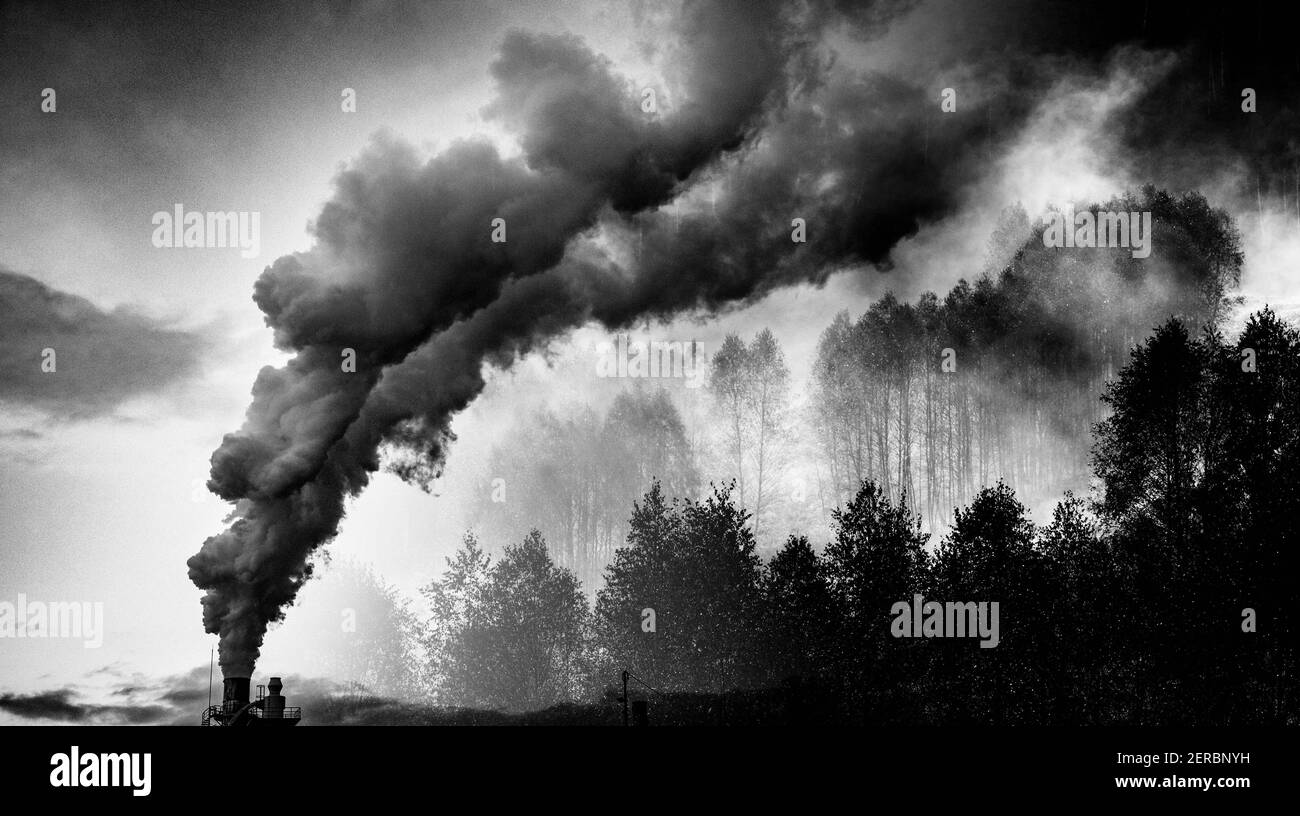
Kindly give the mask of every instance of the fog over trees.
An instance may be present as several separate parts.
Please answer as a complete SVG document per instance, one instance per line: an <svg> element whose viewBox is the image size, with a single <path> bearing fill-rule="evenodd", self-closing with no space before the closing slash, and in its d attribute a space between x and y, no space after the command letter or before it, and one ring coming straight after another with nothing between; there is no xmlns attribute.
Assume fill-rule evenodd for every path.
<svg viewBox="0 0 1300 816"><path fill-rule="evenodd" d="M570 705L577 720L606 718L622 670L646 682L659 722L798 721L897 723L1117 723L1295 722L1295 518L1300 500L1300 333L1266 308L1251 316L1239 338L1226 338L1220 328L1244 262L1235 225L1196 193L1175 196L1149 187L1093 208L1153 211L1155 253L1141 262L1124 249L1050 250L1019 207L1005 212L983 271L944 294L906 303L886 295L857 317L844 312L827 320L809 383L793 383L778 340L769 330L729 337L712 356L704 427L687 428L681 395L662 388L628 387L605 411L535 412L502 440L487 465L474 531L425 593L431 613L418 630L421 700L443 706L521 712ZM893 606L916 597L1000 604L1001 630L993 649L964 638L898 637ZM492 478L504 479L504 500L493 501ZM1045 503L1054 509L1039 520L1027 508Z"/></svg>
<svg viewBox="0 0 1300 816"><path fill-rule="evenodd" d="M700 476L680 413L666 391L640 388L620 393L604 417L587 408L564 418L546 410L524 415L522 422L506 433L490 455L470 518L485 541L507 542L534 528L545 532L552 557L594 591L603 570L627 536L629 507L655 478L671 496L694 496L699 490Z"/></svg>
<svg viewBox="0 0 1300 816"><path fill-rule="evenodd" d="M827 318L807 382L793 382L779 339L765 328L748 337L729 335L710 355L707 389L658 389L637 383L617 398L605 417L587 408L561 416L546 412L532 415L501 440L483 472L469 520L485 541L507 541L536 526L549 538L552 554L592 591L626 533L627 509L656 477L668 496L702 498L711 483L735 482L734 499L751 514L758 551L770 557L790 533L825 537L831 510L852 498L863 480L870 480L896 503L906 495L928 531L943 531L979 488L1003 479L1031 507L1046 508L1065 490L1087 491L1092 426L1107 416L1101 390L1123 365L1132 346L1171 315L1194 327L1220 324L1242 270L1241 238L1230 218L1196 193L1173 195L1150 187L1090 207L1092 211L1152 211L1153 256L1135 260L1128 248L1054 249L1042 245L1043 222L1031 223L1022 207L1008 208L991 237L985 264L942 296L927 293L911 304L887 294L856 317L846 311Z"/></svg>

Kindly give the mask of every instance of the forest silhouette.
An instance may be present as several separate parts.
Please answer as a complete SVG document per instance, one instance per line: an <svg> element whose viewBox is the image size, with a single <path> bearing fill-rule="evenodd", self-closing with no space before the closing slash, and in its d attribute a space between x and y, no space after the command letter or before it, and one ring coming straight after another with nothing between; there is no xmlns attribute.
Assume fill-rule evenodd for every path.
<svg viewBox="0 0 1300 816"><path fill-rule="evenodd" d="M1005 212L980 278L910 304L885 296L858 320L837 316L821 339L806 415L782 416L789 377L770 331L747 343L732 336L714 358L710 390L720 436L714 463L732 463L730 479L704 487L690 435L675 404L662 391L621 394L607 416L541 417L542 441L515 453L514 484L534 485L507 508L483 507L489 536L497 540L535 528L494 556L469 534L441 577L423 589L432 615L412 628L421 696L441 708L402 712L405 722L619 722L622 671L633 671L652 723L1035 724L1294 724L1296 720L1296 519L1300 501L1300 333L1266 307L1250 316L1238 338L1226 339L1222 329L1243 260L1236 226L1197 193L1176 196L1150 188L1093 207L1153 211L1155 254L1144 261L1125 251L1048 249L1021 209ZM790 535L776 546L761 547L756 532L793 526L774 495L782 422L805 426L816 461L825 536ZM998 602L1002 629L996 648L980 648L977 638L900 638L891 634L891 608L918 595L938 602ZM1088 496L1059 492L1050 521L1035 525L1020 495L1092 480ZM641 492L627 518L610 508L634 486Z"/></svg>

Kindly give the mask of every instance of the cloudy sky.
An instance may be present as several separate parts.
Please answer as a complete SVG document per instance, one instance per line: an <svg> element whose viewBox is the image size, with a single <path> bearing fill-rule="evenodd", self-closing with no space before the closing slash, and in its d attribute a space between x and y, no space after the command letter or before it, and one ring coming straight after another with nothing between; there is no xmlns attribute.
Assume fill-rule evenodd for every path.
<svg viewBox="0 0 1300 816"><path fill-rule="evenodd" d="M105 632L97 649L77 639L0 638L0 724L44 710L111 720L160 689L197 682L216 640L203 623L231 632L223 666L247 662L246 629L293 594L305 558L337 528L329 553L365 563L408 594L436 574L464 530L458 493L519 407L602 399L592 351L612 327L715 347L726 333L771 326L785 346L797 382L806 376L818 335L837 310L858 313L888 288L909 299L979 273L990 228L1003 208L1019 201L1035 217L1051 204L1103 199L1148 181L1177 190L1195 187L1240 218L1247 255L1244 294L1289 309L1300 288L1295 51L1252 3L1201 18L1163 3L1077 3L833 2L696 6L674 2L374 3L100 4L85 18L22 3L4 5L0 29L0 395L0 599L102 603ZM260 249L155 247L153 215L184 210L259 213ZM446 468L429 493L375 468L383 444L400 436ZM258 671L312 674L311 642L290 614L266 639ZM510 239L494 248L488 222L505 217ZM790 245L791 218L809 223L808 244ZM339 372L342 347L357 350L358 371ZM301 607L329 603L308 584L297 599ZM1258 114L1240 110L1245 86L1256 89ZM941 111L943 89L956 90L956 112ZM56 350L56 371L42 370L44 349Z"/></svg>

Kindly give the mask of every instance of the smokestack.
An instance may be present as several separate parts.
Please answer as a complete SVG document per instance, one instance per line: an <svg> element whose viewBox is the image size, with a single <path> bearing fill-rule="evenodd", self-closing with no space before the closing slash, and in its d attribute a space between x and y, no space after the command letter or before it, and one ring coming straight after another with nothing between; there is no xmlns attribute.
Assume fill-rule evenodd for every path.
<svg viewBox="0 0 1300 816"><path fill-rule="evenodd" d="M223 711L228 714L235 714L248 704L250 696L250 677L224 677L223 682Z"/></svg>
<svg viewBox="0 0 1300 816"><path fill-rule="evenodd" d="M271 677L268 686L269 693L263 700L263 717L267 719L278 719L283 718L285 709L285 696L281 693L283 686L280 677Z"/></svg>

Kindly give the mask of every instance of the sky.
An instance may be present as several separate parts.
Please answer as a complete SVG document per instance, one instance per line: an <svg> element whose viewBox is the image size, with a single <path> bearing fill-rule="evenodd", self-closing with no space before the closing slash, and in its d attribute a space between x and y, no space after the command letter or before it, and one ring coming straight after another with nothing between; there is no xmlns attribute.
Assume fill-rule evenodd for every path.
<svg viewBox="0 0 1300 816"><path fill-rule="evenodd" d="M438 574L464 531L463 494L498 433L526 409L598 399L594 348L618 330L717 347L727 333L771 327L784 345L795 382L806 381L820 332L841 309L856 315L888 289L907 299L979 274L989 232L1003 208L1020 201L1034 217L1051 205L1106 198L1146 182L1200 191L1239 218L1247 260L1241 294L1291 315L1300 308L1300 183L1293 140L1295 67L1270 61L1261 40L1277 36L1251 3L1229 20L1177 18L1170 5L1100 5L1087 21L1068 3L993 3L977 15L959 1L759 4L749 11L630 0L619 2L515 2L231 4L102 3L80 18L21 2L0 8L0 362L0 600L103 604L102 643L88 649L82 639L0 638L0 697L57 693L114 717L116 692L197 682L214 645L187 562L209 541L199 567L215 615L234 631L260 613L221 581L238 555L275 573L259 591L306 606L330 603L309 584L297 595L294 573L318 549L366 564L409 596ZM259 213L260 249L155 247L154 214L183 209ZM421 448L446 468L430 493L367 464L372 453L410 420ZM257 671L312 672L311 638L292 627L297 607L267 634ZM337 524L286 530L283 486L316 485L345 512ZM515 237L501 258L464 238L461 219L503 211ZM335 401L316 390L337 359L343 326L363 365ZM790 217L805 217L819 238L795 251L786 240ZM1241 115L1240 88L1259 90L1257 120ZM642 89L655 88L664 111L642 118ZM940 92L955 87L959 113L945 120ZM0 704L0 724L30 719ZM56 350L56 371L42 371L45 348ZM355 91L355 113L343 110L344 88ZM279 380L258 377L265 365L285 372ZM274 543L292 538L282 564Z"/></svg>

